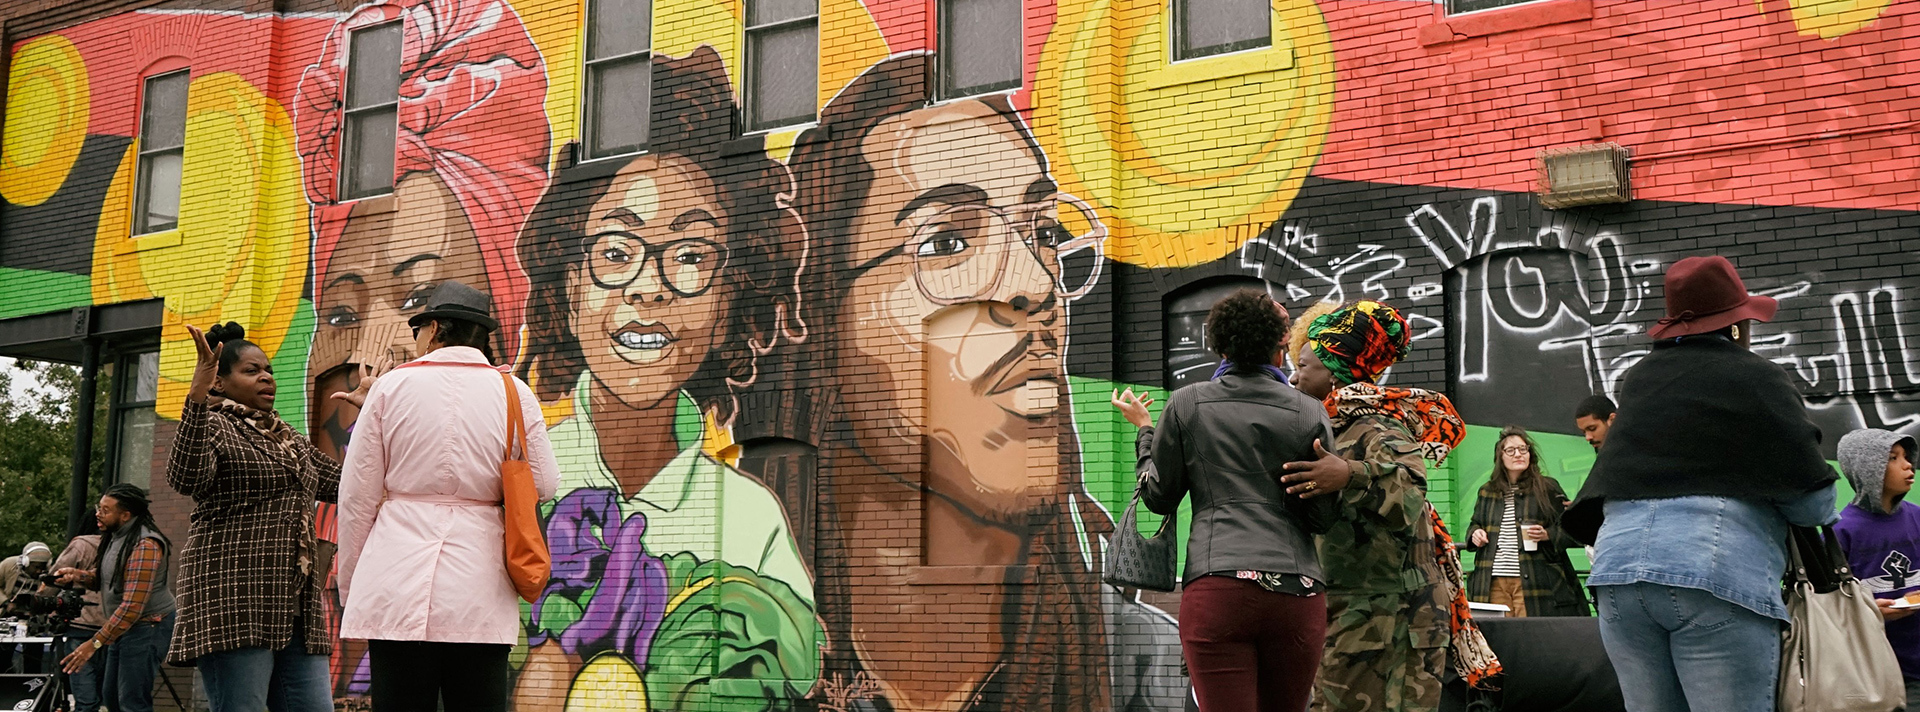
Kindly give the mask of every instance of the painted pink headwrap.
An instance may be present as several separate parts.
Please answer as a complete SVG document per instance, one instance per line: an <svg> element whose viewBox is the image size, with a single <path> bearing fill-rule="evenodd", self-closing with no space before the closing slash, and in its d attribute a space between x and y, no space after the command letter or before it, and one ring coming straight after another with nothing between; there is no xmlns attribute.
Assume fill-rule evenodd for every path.
<svg viewBox="0 0 1920 712"><path fill-rule="evenodd" d="M349 37L353 30L396 19L403 19L395 179L417 172L433 172L454 193L475 233L485 261L489 289L508 349L499 357L510 360L516 355L527 284L515 247L519 231L546 187L550 130L544 107L547 89L544 62L513 8L501 0L403 0L364 5L332 29L317 61L303 72L295 102L295 120L308 197L314 204L314 297L317 302L331 254L344 233L351 203L341 204L337 194Z"/></svg>

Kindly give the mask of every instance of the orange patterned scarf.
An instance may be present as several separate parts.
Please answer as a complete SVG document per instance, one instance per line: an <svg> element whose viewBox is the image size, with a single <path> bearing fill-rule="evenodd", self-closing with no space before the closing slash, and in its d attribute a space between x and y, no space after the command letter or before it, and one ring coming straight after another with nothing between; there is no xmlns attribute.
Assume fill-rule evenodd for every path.
<svg viewBox="0 0 1920 712"><path fill-rule="evenodd" d="M1385 415L1400 421L1422 445L1424 457L1437 464L1443 462L1453 448L1464 439L1466 431L1464 422L1444 394L1417 388L1391 388L1368 382L1360 382L1341 387L1328 395L1325 402L1330 417L1348 417L1373 414Z"/></svg>
<svg viewBox="0 0 1920 712"><path fill-rule="evenodd" d="M1429 502L1426 508L1427 517L1432 523L1437 558L1449 589L1449 619L1451 639L1451 661L1456 673L1472 687L1487 690L1499 690L1496 679L1503 674L1503 667L1472 619L1471 611L1465 591L1461 562L1450 535L1437 512Z"/></svg>

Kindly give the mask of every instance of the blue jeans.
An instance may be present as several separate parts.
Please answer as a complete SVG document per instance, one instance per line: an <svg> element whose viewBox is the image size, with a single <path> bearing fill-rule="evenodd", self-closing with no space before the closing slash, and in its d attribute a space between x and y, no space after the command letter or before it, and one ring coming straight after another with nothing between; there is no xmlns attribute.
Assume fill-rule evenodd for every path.
<svg viewBox="0 0 1920 712"><path fill-rule="evenodd" d="M1594 587L1600 606L1600 630L1603 643L1616 671L1628 712L1774 712L1783 621L1761 615L1702 590L1645 583Z"/></svg>
<svg viewBox="0 0 1920 712"><path fill-rule="evenodd" d="M106 669L102 692L117 699L117 712L152 712L154 691L158 673L169 649L175 622L175 614L169 613L158 623L137 623L100 652L106 655Z"/></svg>
<svg viewBox="0 0 1920 712"><path fill-rule="evenodd" d="M330 681L329 656L305 653L304 624L296 619L291 640L279 650L256 647L223 651L199 657L197 664L212 712L332 712L334 708Z"/></svg>
<svg viewBox="0 0 1920 712"><path fill-rule="evenodd" d="M96 712L104 703L102 697L106 668L105 655L96 655L87 662L79 672L66 675L69 689L74 698L76 712ZM89 642L98 629L76 626L71 626L68 632L61 659Z"/></svg>

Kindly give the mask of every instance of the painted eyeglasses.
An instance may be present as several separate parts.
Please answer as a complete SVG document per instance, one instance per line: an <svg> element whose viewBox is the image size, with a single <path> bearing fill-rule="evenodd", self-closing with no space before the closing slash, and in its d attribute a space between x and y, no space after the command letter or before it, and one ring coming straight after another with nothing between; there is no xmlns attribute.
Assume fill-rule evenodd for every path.
<svg viewBox="0 0 1920 712"><path fill-rule="evenodd" d="M924 295L937 302L949 304L983 299L994 292L1007 278L1011 262L1015 281L1024 276L1040 277L1026 270L1043 271L1059 297L1071 300L1087 294L1098 281L1106 232L1090 205L1076 198L1061 195L1049 200L1002 209L982 204L961 204L944 209L919 224L904 251L914 260L916 282ZM1022 251L1033 259L1010 260L1008 256Z"/></svg>
<svg viewBox="0 0 1920 712"><path fill-rule="evenodd" d="M691 297L703 294L711 287L725 262L726 252L720 245L706 239L691 238L653 245L631 233L616 231L598 234L587 250L587 268L594 283L601 288L612 290L626 288L636 280L650 262L655 266L660 283L679 296Z"/></svg>

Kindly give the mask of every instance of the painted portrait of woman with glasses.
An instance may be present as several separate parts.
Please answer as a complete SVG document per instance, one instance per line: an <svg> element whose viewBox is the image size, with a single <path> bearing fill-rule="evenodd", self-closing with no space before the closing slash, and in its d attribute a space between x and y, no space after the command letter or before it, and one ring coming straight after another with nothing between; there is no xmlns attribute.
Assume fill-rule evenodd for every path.
<svg viewBox="0 0 1920 712"><path fill-rule="evenodd" d="M589 164L559 177L530 219L519 248L531 281L526 355L518 366L551 412L565 413L549 428L562 472L559 500L546 527L554 559L554 583L532 611L529 657L521 673L521 709L549 709L558 694L524 688L591 673L599 689L644 690L652 710L695 704L712 669L694 670L717 636L696 612L738 605L764 612L751 633L771 640L735 641L742 649L769 651L767 663L743 666L766 673L769 697L797 697L810 687L817 659L812 582L779 501L762 483L732 466L728 429L738 408L736 394L758 380L763 358L781 343L803 340L797 279L806 258L807 233L787 201L794 187L786 169L759 152L722 156L715 149L729 132L734 109L725 69L714 50L704 47L684 58L654 57L655 91L649 151L610 166Z"/></svg>

